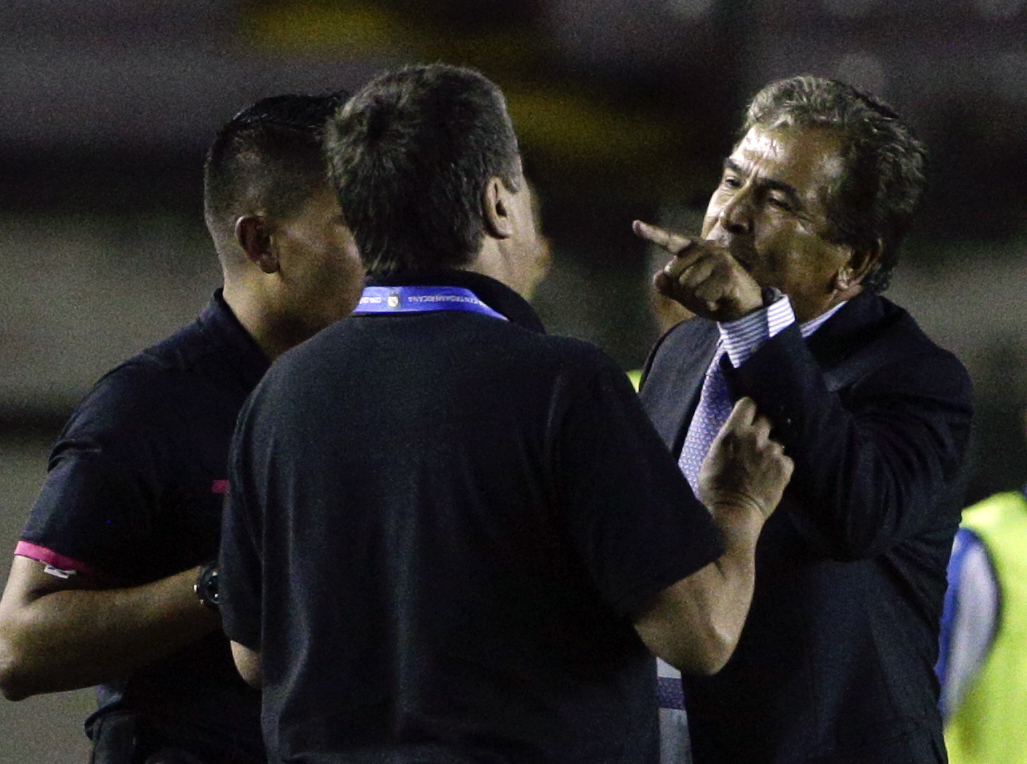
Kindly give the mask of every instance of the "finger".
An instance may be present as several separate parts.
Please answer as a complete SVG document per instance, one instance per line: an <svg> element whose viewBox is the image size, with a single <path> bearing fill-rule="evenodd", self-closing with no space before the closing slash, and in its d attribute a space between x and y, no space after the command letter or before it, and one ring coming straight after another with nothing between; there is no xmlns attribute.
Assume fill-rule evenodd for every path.
<svg viewBox="0 0 1027 764"><path fill-rule="evenodd" d="M772 426L771 421L765 416L761 414L757 414L753 421L753 429L757 437L757 442L761 444L769 442L773 442L770 437Z"/></svg>
<svg viewBox="0 0 1027 764"><path fill-rule="evenodd" d="M685 268L678 277L678 284L681 289L690 293L700 300L715 302L725 296L729 284L722 271L717 267L717 263L708 258L702 258Z"/></svg>
<svg viewBox="0 0 1027 764"><path fill-rule="evenodd" d="M678 302L687 308L689 307L690 290L687 285L683 283L679 276L668 272L668 270L672 270L669 268L658 271L653 278L653 285L655 290L662 295Z"/></svg>
<svg viewBox="0 0 1027 764"><path fill-rule="evenodd" d="M794 460L785 454L781 458L783 478L789 482L794 471Z"/></svg>
<svg viewBox="0 0 1027 764"><path fill-rule="evenodd" d="M741 397L734 405L730 414L726 420L720 432L737 431L751 426L757 414L755 401L748 397Z"/></svg>
<svg viewBox="0 0 1027 764"><path fill-rule="evenodd" d="M661 270L656 273L653 278L653 285L656 291L663 296L675 299L674 288L674 280Z"/></svg>
<svg viewBox="0 0 1027 764"><path fill-rule="evenodd" d="M671 254L676 255L694 245L695 239L670 232L664 229L636 220L633 223L633 230L636 235L666 250Z"/></svg>
<svg viewBox="0 0 1027 764"><path fill-rule="evenodd" d="M694 270L696 266L707 262L709 258L705 256L708 254L703 248L697 247L695 241L691 241L689 245L679 250L675 257L664 266L663 271L673 278L677 278L687 271ZM709 264L705 267L708 271Z"/></svg>

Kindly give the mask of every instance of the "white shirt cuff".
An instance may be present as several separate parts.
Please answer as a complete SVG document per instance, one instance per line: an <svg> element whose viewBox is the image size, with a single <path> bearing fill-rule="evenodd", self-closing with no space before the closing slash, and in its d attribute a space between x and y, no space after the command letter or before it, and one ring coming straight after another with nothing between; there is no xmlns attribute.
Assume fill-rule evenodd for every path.
<svg viewBox="0 0 1027 764"><path fill-rule="evenodd" d="M718 323L722 343L733 366L738 369L762 344L795 322L795 316L789 299L785 294L770 305L734 321Z"/></svg>

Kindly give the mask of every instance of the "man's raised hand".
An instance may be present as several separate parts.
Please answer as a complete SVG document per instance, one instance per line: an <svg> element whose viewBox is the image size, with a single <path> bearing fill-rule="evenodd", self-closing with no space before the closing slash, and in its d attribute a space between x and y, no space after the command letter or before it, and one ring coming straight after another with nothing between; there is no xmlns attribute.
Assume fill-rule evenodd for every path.
<svg viewBox="0 0 1027 764"><path fill-rule="evenodd" d="M757 412L753 399L743 397L738 401L713 442L699 474L699 498L708 507L730 504L741 508L748 507L757 509L764 520L776 509L794 468L793 460L784 454L783 446L770 438L771 425L768 419Z"/></svg>
<svg viewBox="0 0 1027 764"><path fill-rule="evenodd" d="M636 235L662 248L674 257L654 278L654 286L658 292L675 300L697 315L716 321L728 321L735 320L763 306L761 287L727 249L711 241L685 236L636 220L632 225Z"/></svg>

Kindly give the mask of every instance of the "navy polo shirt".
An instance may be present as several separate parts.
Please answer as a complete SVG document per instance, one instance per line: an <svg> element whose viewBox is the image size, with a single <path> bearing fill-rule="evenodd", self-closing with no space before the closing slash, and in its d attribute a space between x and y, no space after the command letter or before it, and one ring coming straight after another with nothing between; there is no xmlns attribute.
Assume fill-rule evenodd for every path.
<svg viewBox="0 0 1027 764"><path fill-rule="evenodd" d="M223 498L227 488L227 453L239 409L268 366L268 359L232 313L218 290L195 322L107 373L83 399L60 435L50 457L47 477L21 536L16 552L78 575L93 576L105 587L128 587L158 580L213 559L217 554ZM124 680L98 687L98 711L87 724L88 729L107 713L131 712L169 729L203 729L246 751L259 744L259 695L245 685L235 671L226 638L214 632L167 659L142 668Z"/></svg>
<svg viewBox="0 0 1027 764"><path fill-rule="evenodd" d="M625 374L598 349L577 340L547 336L527 303L498 281L453 270L404 279L401 284L464 287L509 320L463 311L351 316L278 358L241 413L232 453L221 557L224 626L229 637L261 652L264 687L264 732L271 760L366 762L654 762L659 758L654 664L629 617L659 592L714 560L722 551L713 526L647 419Z"/></svg>

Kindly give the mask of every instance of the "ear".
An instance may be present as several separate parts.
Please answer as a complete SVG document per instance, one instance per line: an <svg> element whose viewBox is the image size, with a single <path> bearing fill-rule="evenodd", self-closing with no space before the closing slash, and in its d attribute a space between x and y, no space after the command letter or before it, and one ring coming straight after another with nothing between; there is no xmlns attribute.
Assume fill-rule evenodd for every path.
<svg viewBox="0 0 1027 764"><path fill-rule="evenodd" d="M848 260L834 276L834 285L837 290L844 292L860 285L862 281L873 268L880 259L883 246L882 242L879 238L870 247L863 249L853 249Z"/></svg>
<svg viewBox="0 0 1027 764"><path fill-rule="evenodd" d="M510 219L511 207L509 201L510 194L501 178L493 177L487 182L483 203L483 217L486 233L496 239L505 239L512 235L514 228L512 220Z"/></svg>
<svg viewBox="0 0 1027 764"><path fill-rule="evenodd" d="M263 273L269 274L279 271L279 264L277 256L273 251L269 227L265 218L259 215L246 215L238 218L235 225L235 236L237 241L249 260L258 266Z"/></svg>

